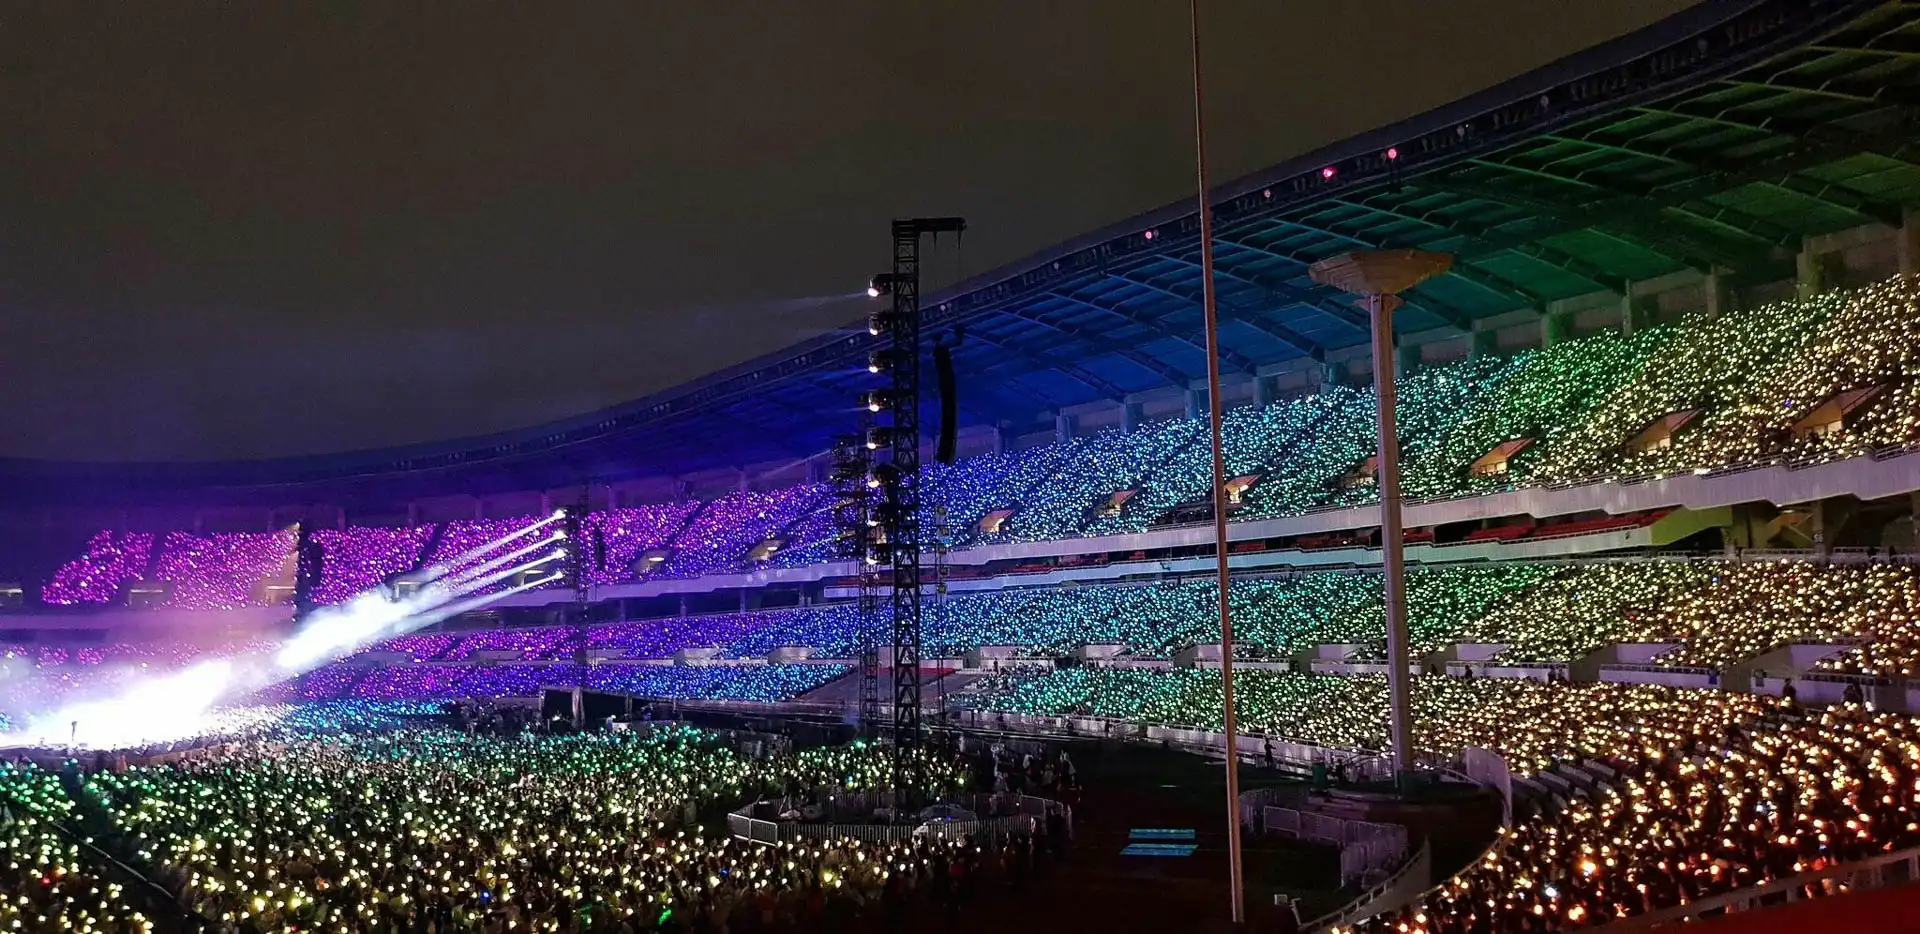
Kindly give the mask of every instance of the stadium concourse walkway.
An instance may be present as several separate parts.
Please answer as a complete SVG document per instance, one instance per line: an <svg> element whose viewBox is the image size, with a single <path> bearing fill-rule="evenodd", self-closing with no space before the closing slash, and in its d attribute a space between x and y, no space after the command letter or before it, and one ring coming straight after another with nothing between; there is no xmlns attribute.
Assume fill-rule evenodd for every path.
<svg viewBox="0 0 1920 934"><path fill-rule="evenodd" d="M1020 891L1003 892L967 903L950 916L917 919L911 930L987 932L1006 929L1010 922L1034 931L1158 931L1174 934L1230 929L1228 901L1227 812L1223 765L1185 753L1127 744L1080 741L1067 745L1085 789L1074 810L1074 838L1069 859ZM1338 852L1332 847L1249 837L1246 842L1249 930L1275 930L1269 891L1280 889L1307 897L1306 912L1337 906ZM1154 839L1182 839L1178 832L1192 830L1193 852L1188 857L1124 855L1129 844ZM1262 783L1256 769L1242 772L1250 786ZM1135 835L1135 831L1175 831L1173 836Z"/></svg>

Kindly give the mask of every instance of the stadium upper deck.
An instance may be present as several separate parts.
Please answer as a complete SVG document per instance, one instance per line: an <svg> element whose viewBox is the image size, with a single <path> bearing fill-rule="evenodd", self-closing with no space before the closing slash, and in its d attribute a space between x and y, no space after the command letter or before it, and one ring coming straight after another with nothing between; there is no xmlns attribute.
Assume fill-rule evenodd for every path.
<svg viewBox="0 0 1920 934"><path fill-rule="evenodd" d="M1779 286L1861 278L1861 242L1872 261L1911 272L1920 261L1920 168L1912 149L1920 97L1920 5L1876 0L1712 0L1644 29L1449 105L1224 184L1214 193L1226 366L1241 394L1258 397L1314 380L1360 375L1367 332L1361 313L1306 278L1311 261L1359 248L1408 247L1453 252L1454 271L1414 290L1398 320L1406 363L1525 343L1605 314L1626 325L1778 290ZM417 447L294 460L152 466L0 461L0 500L24 504L391 502L452 492L484 494L796 459L820 454L854 391L866 339L836 332L619 408L524 432ZM1020 434L1079 406L1125 403L1160 390L1183 391L1205 370L1198 323L1197 213L1180 202L1070 242L937 295L927 304L936 328L965 328L957 356L964 423Z"/></svg>

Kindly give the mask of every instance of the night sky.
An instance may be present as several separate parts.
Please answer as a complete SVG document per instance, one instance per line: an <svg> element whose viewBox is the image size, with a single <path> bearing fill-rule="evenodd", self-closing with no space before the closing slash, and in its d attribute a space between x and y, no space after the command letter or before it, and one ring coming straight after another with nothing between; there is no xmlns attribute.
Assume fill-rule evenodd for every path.
<svg viewBox="0 0 1920 934"><path fill-rule="evenodd" d="M855 319L865 309L844 299L887 261L886 220L908 214L963 214L970 222L963 263L938 274L976 273L1193 192L1185 2L1174 0L926 0L439 4L115 2L7 4L0 20L0 455L111 460L282 456L437 440L541 423L632 399ZM1216 182L1446 102L1685 7L1685 0L1336 0L1207 0L1209 116Z"/></svg>

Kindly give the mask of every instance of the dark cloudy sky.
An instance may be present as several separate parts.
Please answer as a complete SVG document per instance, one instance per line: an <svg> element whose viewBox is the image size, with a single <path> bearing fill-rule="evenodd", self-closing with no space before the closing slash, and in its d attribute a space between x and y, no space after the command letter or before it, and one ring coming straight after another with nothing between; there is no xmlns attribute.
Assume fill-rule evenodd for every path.
<svg viewBox="0 0 1920 934"><path fill-rule="evenodd" d="M1186 4L1177 0L628 0L618 3L109 2L0 3L0 456L106 459L195 459L303 454L447 438L539 423L631 399L850 320L860 309L804 299L845 294L886 261L886 220L917 212L968 216L964 271L974 274L1192 191ZM1439 104L1686 7L1686 0L1207 0L1211 142L1218 181Z"/></svg>

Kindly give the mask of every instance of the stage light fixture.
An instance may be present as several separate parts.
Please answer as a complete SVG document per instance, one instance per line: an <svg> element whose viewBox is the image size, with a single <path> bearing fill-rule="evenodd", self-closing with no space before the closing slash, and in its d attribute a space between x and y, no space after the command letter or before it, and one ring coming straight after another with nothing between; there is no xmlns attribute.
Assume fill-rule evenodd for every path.
<svg viewBox="0 0 1920 934"><path fill-rule="evenodd" d="M890 294L893 289L895 281L894 273L889 272L884 272L873 275L867 288L867 295L871 298L878 298Z"/></svg>
<svg viewBox="0 0 1920 934"><path fill-rule="evenodd" d="M890 350L876 350L869 353L867 368L869 373L876 374L892 369L897 356Z"/></svg>

